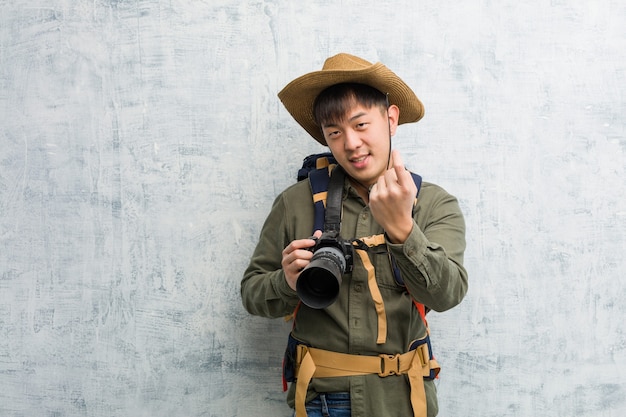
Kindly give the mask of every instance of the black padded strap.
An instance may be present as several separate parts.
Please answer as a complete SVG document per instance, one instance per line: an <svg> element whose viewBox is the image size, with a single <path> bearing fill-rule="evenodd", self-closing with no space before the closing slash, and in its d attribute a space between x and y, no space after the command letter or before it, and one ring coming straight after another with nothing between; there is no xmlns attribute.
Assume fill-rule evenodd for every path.
<svg viewBox="0 0 626 417"><path fill-rule="evenodd" d="M341 225L341 213L342 207L343 189L345 177L345 172L338 164L332 171L328 188L328 192L326 202L326 212L324 226L324 232L334 231L339 233Z"/></svg>

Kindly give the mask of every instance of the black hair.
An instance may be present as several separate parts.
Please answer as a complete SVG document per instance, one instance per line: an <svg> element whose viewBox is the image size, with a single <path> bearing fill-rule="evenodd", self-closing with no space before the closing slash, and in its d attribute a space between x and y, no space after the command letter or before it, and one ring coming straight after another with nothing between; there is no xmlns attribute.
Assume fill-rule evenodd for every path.
<svg viewBox="0 0 626 417"><path fill-rule="evenodd" d="M368 85L357 83L340 83L329 87L322 91L317 97L313 105L313 115L315 121L320 127L329 124L340 122L352 105L356 103L368 108L378 106L382 112L386 111L388 107L388 102L387 95L375 88Z"/></svg>

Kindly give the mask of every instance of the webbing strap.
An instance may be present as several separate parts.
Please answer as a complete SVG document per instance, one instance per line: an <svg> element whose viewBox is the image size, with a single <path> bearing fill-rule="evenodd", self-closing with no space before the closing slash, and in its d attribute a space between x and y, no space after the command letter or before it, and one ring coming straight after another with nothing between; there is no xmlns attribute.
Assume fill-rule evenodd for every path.
<svg viewBox="0 0 626 417"><path fill-rule="evenodd" d="M327 192L320 192L313 195L313 200L314 204L318 204L316 203L320 202L325 205L326 203L327 196Z"/></svg>
<svg viewBox="0 0 626 417"><path fill-rule="evenodd" d="M316 366L310 354L306 353L303 357L300 363L300 367L298 373L297 372L298 378L296 383L295 402L295 417L307 417L305 405L306 401L306 397L308 390L308 386L316 371Z"/></svg>
<svg viewBox="0 0 626 417"><path fill-rule="evenodd" d="M327 167L331 165L331 162L329 158L333 158L331 153L330 156L328 153L324 154L319 158L315 161L316 165L316 169L321 169Z"/></svg>
<svg viewBox="0 0 626 417"><path fill-rule="evenodd" d="M356 242L361 242L368 246L368 247L372 247L386 244L385 238L385 234L379 234L355 240L354 246L358 246ZM429 329L426 317L426 307L412 298L414 305L418 311L423 322L428 332ZM397 282L400 285L406 286L404 282L401 278L400 270L399 270L393 257L389 254L390 263L391 263L393 272ZM362 259L363 261L363 253L358 252Z"/></svg>
<svg viewBox="0 0 626 417"><path fill-rule="evenodd" d="M383 245L387 244L386 243L384 234L377 234L379 235L375 235L361 238L357 239L359 241L363 243L369 247L373 247Z"/></svg>
<svg viewBox="0 0 626 417"><path fill-rule="evenodd" d="M375 305L378 321L378 327L377 344L383 344L386 342L387 330L387 323L385 309L383 299L376 281L374 265L371 262L367 251L360 249L356 249L357 254L358 253L367 272L367 280L372 299Z"/></svg>
<svg viewBox="0 0 626 417"><path fill-rule="evenodd" d="M297 360L298 366L295 399L296 417L307 417L305 405L308 386L312 378L319 378L377 374L381 377L406 374L408 376L411 389L411 401L414 417L427 417L427 405L423 379L430 376L431 369L440 367L435 361L429 358L429 351L425 343L415 349L403 354L371 356L345 354L298 345L297 350Z"/></svg>
<svg viewBox="0 0 626 417"><path fill-rule="evenodd" d="M367 272L367 281L371 296L374 303L377 316L378 331L377 334L377 344L383 344L386 342L387 330L387 324L386 315L383 298L377 283L375 273L375 269L366 250L362 248L362 244L368 247L380 246L385 244L385 239L384 234L379 234L359 239L353 243L356 252L360 257L364 267Z"/></svg>

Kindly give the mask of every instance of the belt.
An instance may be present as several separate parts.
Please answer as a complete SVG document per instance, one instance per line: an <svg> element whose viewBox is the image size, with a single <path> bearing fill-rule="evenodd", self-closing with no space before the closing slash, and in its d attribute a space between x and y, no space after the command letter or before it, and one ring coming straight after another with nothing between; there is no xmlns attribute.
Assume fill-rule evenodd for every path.
<svg viewBox="0 0 626 417"><path fill-rule="evenodd" d="M377 374L381 377L406 374L408 376L411 389L411 402L415 417L426 417L426 398L423 379L430 376L433 369L437 374L440 368L436 360L430 358L427 344L422 344L415 349L402 354L370 356L346 354L309 347L302 345L297 345L296 370L297 379L296 386L295 401L296 417L306 417L305 400L311 378L318 378Z"/></svg>

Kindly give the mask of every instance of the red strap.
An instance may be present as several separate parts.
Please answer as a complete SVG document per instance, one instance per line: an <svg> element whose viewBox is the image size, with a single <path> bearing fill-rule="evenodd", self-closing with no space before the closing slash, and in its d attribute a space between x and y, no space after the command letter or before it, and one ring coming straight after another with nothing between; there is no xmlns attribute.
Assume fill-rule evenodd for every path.
<svg viewBox="0 0 626 417"><path fill-rule="evenodd" d="M283 371L282 374L282 382L283 392L286 392L288 389L288 385L287 381L285 377L285 373ZM285 358L283 358L283 361L282 364L284 370L285 362Z"/></svg>
<svg viewBox="0 0 626 417"><path fill-rule="evenodd" d="M419 313L426 327L427 328L428 328L428 324L426 318L426 312L425 307L423 304L419 303L414 299L413 298L413 302Z"/></svg>

